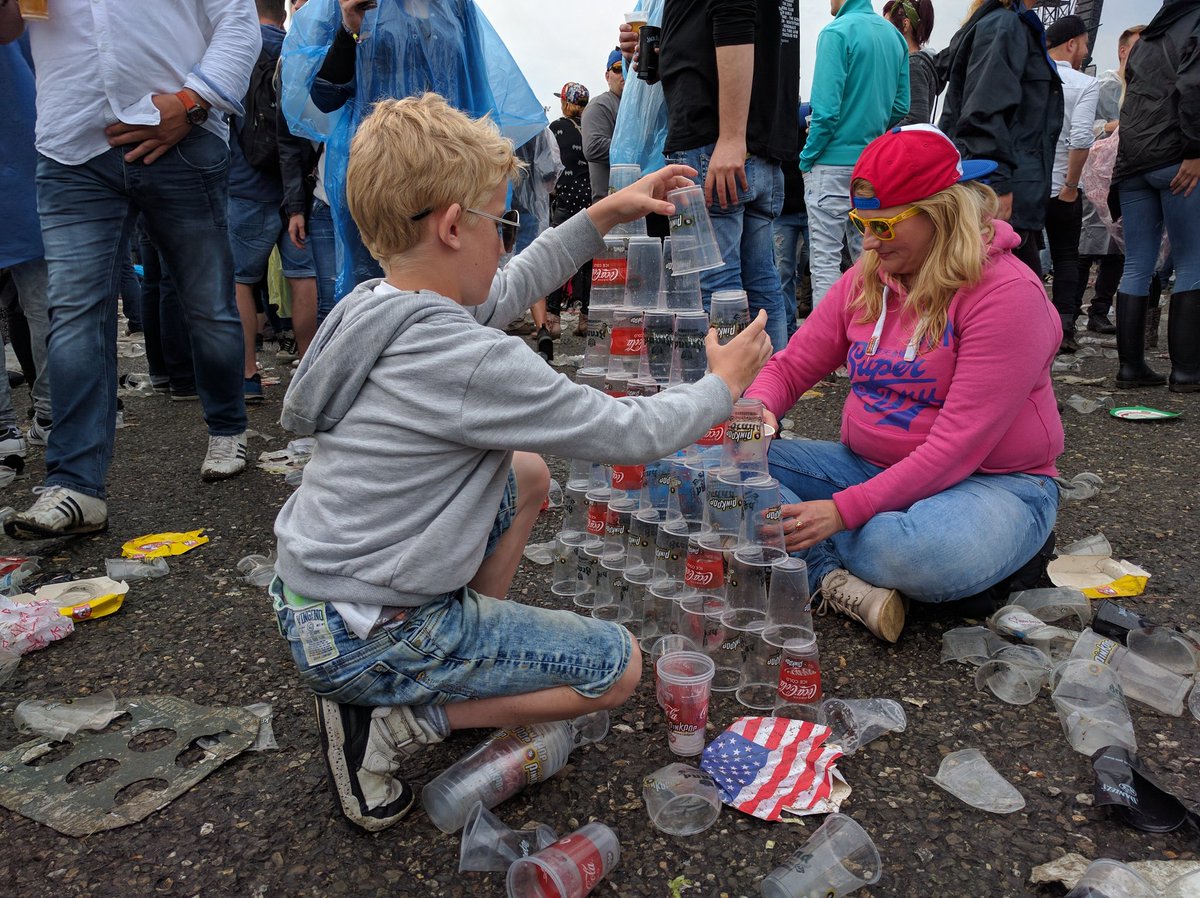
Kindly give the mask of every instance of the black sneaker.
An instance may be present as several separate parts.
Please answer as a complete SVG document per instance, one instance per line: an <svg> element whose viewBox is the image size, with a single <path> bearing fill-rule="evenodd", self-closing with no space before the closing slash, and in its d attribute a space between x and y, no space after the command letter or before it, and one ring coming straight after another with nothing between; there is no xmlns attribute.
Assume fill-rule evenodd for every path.
<svg viewBox="0 0 1200 898"><path fill-rule="evenodd" d="M419 751L422 746L442 741L440 737L421 725L408 707L384 709L342 704L317 696L316 703L317 721L330 784L343 815L355 826L373 832L388 828L405 816L415 803L415 795L411 787L396 774L401 760Z"/></svg>
<svg viewBox="0 0 1200 898"><path fill-rule="evenodd" d="M535 341L538 353L542 355L548 362L553 360L554 354L554 340L546 326L542 326L539 330L536 336Z"/></svg>

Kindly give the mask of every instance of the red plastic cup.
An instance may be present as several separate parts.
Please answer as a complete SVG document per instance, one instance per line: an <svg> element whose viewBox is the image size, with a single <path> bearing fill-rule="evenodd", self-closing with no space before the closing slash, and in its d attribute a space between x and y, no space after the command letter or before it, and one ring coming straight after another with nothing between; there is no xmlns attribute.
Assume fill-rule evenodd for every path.
<svg viewBox="0 0 1200 898"><path fill-rule="evenodd" d="M715 671L713 659L699 652L682 651L661 656L656 664L660 702L666 715L669 747L673 753L684 757L698 755L703 751L712 681Z"/></svg>
<svg viewBox="0 0 1200 898"><path fill-rule="evenodd" d="M509 867L506 880L508 898L585 898L620 862L619 844L614 832L602 823L589 823L578 830L528 857L518 859Z"/></svg>

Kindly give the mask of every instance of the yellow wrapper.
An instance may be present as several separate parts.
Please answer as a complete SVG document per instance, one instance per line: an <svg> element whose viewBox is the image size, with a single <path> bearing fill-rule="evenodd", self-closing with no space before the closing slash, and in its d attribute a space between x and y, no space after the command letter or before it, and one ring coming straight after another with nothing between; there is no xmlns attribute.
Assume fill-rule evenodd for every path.
<svg viewBox="0 0 1200 898"><path fill-rule="evenodd" d="M1047 573L1052 583L1056 586L1078 589L1091 599L1137 596L1145 590L1150 574L1136 565L1126 560L1116 560L1106 556L1074 556L1068 555L1056 558L1047 565Z"/></svg>
<svg viewBox="0 0 1200 898"><path fill-rule="evenodd" d="M149 534L133 538L125 543L122 548L122 558L150 558L180 555L208 542L209 538L203 535L203 528L185 533L171 532Z"/></svg>

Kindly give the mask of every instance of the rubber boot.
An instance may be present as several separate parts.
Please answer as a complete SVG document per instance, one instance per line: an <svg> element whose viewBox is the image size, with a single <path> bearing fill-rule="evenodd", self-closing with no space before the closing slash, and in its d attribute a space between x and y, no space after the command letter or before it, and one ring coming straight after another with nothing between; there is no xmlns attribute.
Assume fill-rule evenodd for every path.
<svg viewBox="0 0 1200 898"><path fill-rule="evenodd" d="M1124 389L1166 385L1166 378L1156 372L1145 363L1144 352L1147 297L1118 293L1116 307L1116 319L1119 368L1116 378L1116 387Z"/></svg>
<svg viewBox="0 0 1200 898"><path fill-rule="evenodd" d="M1075 314L1060 314L1063 336L1058 350L1059 354L1073 354L1077 352L1079 348L1075 338Z"/></svg>
<svg viewBox="0 0 1200 898"><path fill-rule="evenodd" d="M1171 296L1168 323L1168 345L1172 366L1169 389L1173 392L1200 392L1200 289L1175 293Z"/></svg>
<svg viewBox="0 0 1200 898"><path fill-rule="evenodd" d="M1151 281L1147 307L1145 339L1145 348L1158 348L1161 317L1161 305L1162 283L1157 273Z"/></svg>

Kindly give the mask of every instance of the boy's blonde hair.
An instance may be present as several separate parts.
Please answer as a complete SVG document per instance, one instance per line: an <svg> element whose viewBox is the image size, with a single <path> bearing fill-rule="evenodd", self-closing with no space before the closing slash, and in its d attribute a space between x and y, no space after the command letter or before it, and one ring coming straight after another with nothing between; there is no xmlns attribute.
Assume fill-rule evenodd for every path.
<svg viewBox="0 0 1200 898"><path fill-rule="evenodd" d="M513 147L489 119L473 120L432 92L420 96L379 101L361 124L352 141L346 177L346 203L368 251L386 267L390 259L416 246L422 222L411 220L420 213L458 203L465 208L481 208L501 184L517 174L524 165L515 157Z"/></svg>

